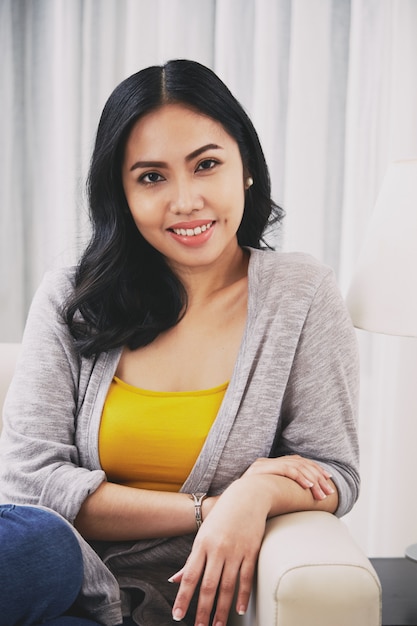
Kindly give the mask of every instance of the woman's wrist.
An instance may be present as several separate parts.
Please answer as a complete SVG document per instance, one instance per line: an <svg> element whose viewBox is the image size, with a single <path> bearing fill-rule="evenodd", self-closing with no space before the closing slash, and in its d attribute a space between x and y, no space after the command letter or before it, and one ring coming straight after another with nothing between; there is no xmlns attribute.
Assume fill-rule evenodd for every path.
<svg viewBox="0 0 417 626"><path fill-rule="evenodd" d="M203 501L201 506L202 522L204 522L204 521L210 513L214 507L219 497L220 496L207 496Z"/></svg>
<svg viewBox="0 0 417 626"><path fill-rule="evenodd" d="M190 494L190 497L193 502L194 508L195 521L197 532L201 526L203 520L202 515L202 505L204 500L207 496L207 492L196 492Z"/></svg>
<svg viewBox="0 0 417 626"><path fill-rule="evenodd" d="M253 474L242 476L239 480L244 481L244 489L256 504L256 509L260 508L264 513L266 510L266 518L274 517L278 515L305 510L322 510L333 512L337 507L337 493L334 488L332 494L321 499L315 499L310 489L303 488L295 481L288 477L272 474Z"/></svg>
<svg viewBox="0 0 417 626"><path fill-rule="evenodd" d="M252 475L248 476L244 475L235 481L228 487L224 493L224 497L234 498L238 501L246 504L250 503L251 509L255 508L257 514L262 515L266 519L268 518L273 506L273 498L275 491L268 475Z"/></svg>
<svg viewBox="0 0 417 626"><path fill-rule="evenodd" d="M256 506L262 510L266 519L270 516L273 509L275 500L277 496L277 484L272 475L264 474L266 475L255 475L246 477L242 477L243 487L245 491L249 489L254 502L256 502Z"/></svg>

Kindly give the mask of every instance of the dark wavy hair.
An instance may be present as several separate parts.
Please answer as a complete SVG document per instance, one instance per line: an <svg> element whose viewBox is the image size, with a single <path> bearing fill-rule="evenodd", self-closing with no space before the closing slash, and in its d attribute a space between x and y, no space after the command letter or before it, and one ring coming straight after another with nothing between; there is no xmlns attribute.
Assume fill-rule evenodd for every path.
<svg viewBox="0 0 417 626"><path fill-rule="evenodd" d="M146 242L138 230L129 211L122 184L122 166L126 142L133 125L140 117L164 104L182 103L210 117L220 123L238 144L245 172L253 178L254 184L246 191L243 217L237 233L239 245L257 248L267 246L264 236L269 227L281 220L283 212L272 200L269 173L257 134L246 112L222 81L208 68L196 62L187 60L172 60L161 66L153 66L138 72L125 80L113 91L104 107L98 127L90 168L87 187L92 228L91 239L77 267L74 290L65 307L64 316L80 354L88 357L124 345L132 349L149 344L162 332L174 326L181 318L187 306L187 296L184 286L170 268L162 255Z"/></svg>

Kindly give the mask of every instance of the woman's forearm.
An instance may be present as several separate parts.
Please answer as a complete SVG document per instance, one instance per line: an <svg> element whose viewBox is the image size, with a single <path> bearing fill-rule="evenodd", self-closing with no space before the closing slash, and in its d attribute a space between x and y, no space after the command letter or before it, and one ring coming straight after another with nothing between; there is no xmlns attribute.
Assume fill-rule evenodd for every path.
<svg viewBox="0 0 417 626"><path fill-rule="evenodd" d="M193 503L188 494L143 490L105 482L92 494L84 502L75 521L75 527L86 539L112 541L135 540L184 535L195 532L196 527ZM291 512L306 510L320 510L334 512L338 504L338 493L333 483L328 479L333 487L334 492L319 500L314 498L310 489L301 487L298 483L287 477L268 474L255 474L241 477L237 483L244 482L249 487L250 483L256 483L257 494L268 499L269 517ZM207 498L203 504L203 513L206 518L218 498Z"/></svg>
<svg viewBox="0 0 417 626"><path fill-rule="evenodd" d="M311 489L302 487L295 481L287 477L268 474L260 474L246 477L241 480L254 480L258 485L258 489L264 492L268 498L269 506L268 518L283 514L300 511L313 510L327 511L333 513L336 511L338 504L338 491L332 480L328 479L333 491L320 499L314 497Z"/></svg>
<svg viewBox="0 0 417 626"><path fill-rule="evenodd" d="M92 494L84 502L75 521L75 527L87 539L113 541L134 540L183 535L194 532L196 527L193 502L187 494L143 490L105 482ZM205 507L209 508L209 503L205 503Z"/></svg>

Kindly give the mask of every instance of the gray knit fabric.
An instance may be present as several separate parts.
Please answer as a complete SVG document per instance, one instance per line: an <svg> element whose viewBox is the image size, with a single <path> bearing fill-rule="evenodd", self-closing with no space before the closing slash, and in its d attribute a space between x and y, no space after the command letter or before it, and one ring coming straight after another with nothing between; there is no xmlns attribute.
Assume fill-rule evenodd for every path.
<svg viewBox="0 0 417 626"><path fill-rule="evenodd" d="M258 457L296 453L317 460L330 471L339 492L338 517L348 512L359 495L358 446L355 421L358 395L358 356L354 331L331 270L304 254L251 250L247 323L232 377L217 417L193 469L182 488L186 492L206 491L214 495L220 493ZM102 408L121 353L118 349L87 360L77 356L67 327L61 316L62 305L72 288L74 269L48 273L34 299L28 318L18 365L4 408L4 426L0 442L0 501L46 506L73 522L83 502L106 478L100 466L98 451L98 434ZM122 592L123 613L133 609L136 622L147 626L172 624L171 605L177 588L165 580L182 566L191 548L193 536L172 539L96 545L94 551L80 536L86 571L80 602L93 618L108 626L120 623L119 586L137 592Z"/></svg>

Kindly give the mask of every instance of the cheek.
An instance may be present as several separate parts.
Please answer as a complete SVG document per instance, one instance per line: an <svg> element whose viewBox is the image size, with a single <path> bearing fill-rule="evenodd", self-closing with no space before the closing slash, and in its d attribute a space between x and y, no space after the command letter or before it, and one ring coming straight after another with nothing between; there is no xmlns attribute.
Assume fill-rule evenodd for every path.
<svg viewBox="0 0 417 626"><path fill-rule="evenodd" d="M147 238L154 231L157 224L148 217L144 216L142 213L138 215L132 212L132 216L134 221L137 228L141 233L141 234Z"/></svg>
<svg viewBox="0 0 417 626"><path fill-rule="evenodd" d="M231 221L240 223L243 216L245 201L245 196L243 191L236 191L233 193L229 193L229 218Z"/></svg>
<svg viewBox="0 0 417 626"><path fill-rule="evenodd" d="M146 241L152 246L158 248L158 243L160 240L160 230L146 220L144 220L142 216L137 216L132 213L132 217L137 230L145 241Z"/></svg>
<svg viewBox="0 0 417 626"><path fill-rule="evenodd" d="M158 211L156 210L155 203L146 202L143 198L139 198L135 195L127 196L127 203L133 219L138 227L145 228L158 224Z"/></svg>

